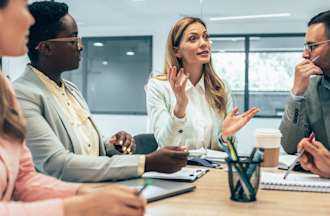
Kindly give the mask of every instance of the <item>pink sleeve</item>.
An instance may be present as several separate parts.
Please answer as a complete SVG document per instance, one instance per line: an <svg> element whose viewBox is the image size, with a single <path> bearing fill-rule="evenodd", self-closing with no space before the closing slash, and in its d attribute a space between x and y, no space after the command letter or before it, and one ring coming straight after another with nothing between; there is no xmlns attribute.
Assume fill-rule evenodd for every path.
<svg viewBox="0 0 330 216"><path fill-rule="evenodd" d="M46 199L57 198L62 198L71 196L75 195L77 191L80 184L68 183L58 180L52 177L46 176L42 174L37 173L34 168L30 151L29 151L24 142L21 149L21 155L19 167L19 171L16 182L15 186L14 195L14 200L27 201L33 201Z"/></svg>
<svg viewBox="0 0 330 216"><path fill-rule="evenodd" d="M0 215L13 216L45 216L43 215L52 216L64 216L63 208L63 204L62 200L58 199L54 199L52 200L41 201L33 202L13 202L15 201L7 202L0 202Z"/></svg>

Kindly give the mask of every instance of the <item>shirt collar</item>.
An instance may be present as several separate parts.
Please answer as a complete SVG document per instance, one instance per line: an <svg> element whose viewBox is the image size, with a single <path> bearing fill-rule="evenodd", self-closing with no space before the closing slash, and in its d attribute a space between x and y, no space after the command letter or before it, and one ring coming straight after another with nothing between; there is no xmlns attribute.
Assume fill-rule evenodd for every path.
<svg viewBox="0 0 330 216"><path fill-rule="evenodd" d="M326 88L330 90L330 78L326 78L325 76L322 76L322 85Z"/></svg>
<svg viewBox="0 0 330 216"><path fill-rule="evenodd" d="M205 92L204 76L204 75L203 73L200 79L196 85L194 87L190 80L187 81L187 84L185 90L188 91L192 88L198 88L202 89L203 92Z"/></svg>

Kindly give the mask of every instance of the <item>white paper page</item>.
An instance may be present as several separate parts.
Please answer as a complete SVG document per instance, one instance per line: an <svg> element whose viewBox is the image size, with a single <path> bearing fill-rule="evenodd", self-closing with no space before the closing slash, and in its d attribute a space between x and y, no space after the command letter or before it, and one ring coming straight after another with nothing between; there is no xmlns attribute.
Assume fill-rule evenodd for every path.
<svg viewBox="0 0 330 216"><path fill-rule="evenodd" d="M150 178L169 179L188 180L194 180L207 172L210 169L204 168L198 168L184 167L179 171L171 174L156 172L148 172L144 173L143 178Z"/></svg>

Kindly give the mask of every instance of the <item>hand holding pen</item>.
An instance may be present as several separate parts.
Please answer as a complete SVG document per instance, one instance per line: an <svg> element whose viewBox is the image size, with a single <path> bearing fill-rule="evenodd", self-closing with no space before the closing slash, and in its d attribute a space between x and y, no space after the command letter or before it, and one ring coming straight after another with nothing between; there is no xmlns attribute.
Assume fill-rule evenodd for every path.
<svg viewBox="0 0 330 216"><path fill-rule="evenodd" d="M304 148L302 148L299 152L296 158L293 162L289 167L283 178L284 179L286 179L289 174L300 159L303 156L304 152ZM313 131L308 138L308 141L311 142L312 142L315 137L315 133Z"/></svg>
<svg viewBox="0 0 330 216"><path fill-rule="evenodd" d="M145 179L144 184L141 189L139 189L136 193L137 196L140 196L147 187L152 185L152 179Z"/></svg>
<svg viewBox="0 0 330 216"><path fill-rule="evenodd" d="M325 178L330 178L330 154L329 150L320 142L315 140L302 139L300 143L299 142L298 148L304 150L304 154L301 156L300 163L302 167L306 170Z"/></svg>

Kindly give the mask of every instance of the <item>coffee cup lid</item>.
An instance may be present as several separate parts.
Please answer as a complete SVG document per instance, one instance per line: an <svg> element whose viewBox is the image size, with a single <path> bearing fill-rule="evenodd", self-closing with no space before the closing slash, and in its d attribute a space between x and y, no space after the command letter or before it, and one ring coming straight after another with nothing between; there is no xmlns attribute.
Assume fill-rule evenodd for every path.
<svg viewBox="0 0 330 216"><path fill-rule="evenodd" d="M282 136L281 132L277 129L269 128L258 128L257 130L256 128L255 134L256 136L261 137L270 137L268 136L275 137L273 136L278 137L282 137Z"/></svg>

